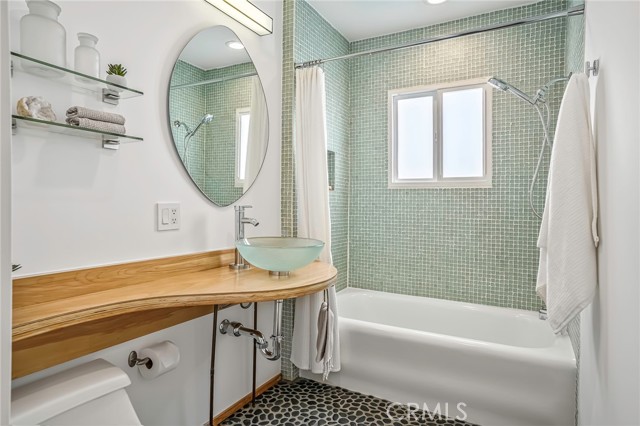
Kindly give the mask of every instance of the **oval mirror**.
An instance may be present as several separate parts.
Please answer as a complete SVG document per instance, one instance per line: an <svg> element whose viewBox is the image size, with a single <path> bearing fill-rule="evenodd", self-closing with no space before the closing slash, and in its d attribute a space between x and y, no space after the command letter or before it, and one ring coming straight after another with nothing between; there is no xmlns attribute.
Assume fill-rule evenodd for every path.
<svg viewBox="0 0 640 426"><path fill-rule="evenodd" d="M259 172L265 156L268 140L268 113L263 88L253 63L236 34L227 27L216 26L202 31L192 38L182 51L173 69L170 82L168 98L169 121L175 148L192 181L206 197L218 206L226 206L235 202L251 187Z"/></svg>

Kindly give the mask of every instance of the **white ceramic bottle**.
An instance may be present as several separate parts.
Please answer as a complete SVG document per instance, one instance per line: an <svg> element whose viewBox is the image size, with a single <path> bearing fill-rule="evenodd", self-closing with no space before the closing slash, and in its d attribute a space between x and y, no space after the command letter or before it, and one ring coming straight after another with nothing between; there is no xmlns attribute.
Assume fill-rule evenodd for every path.
<svg viewBox="0 0 640 426"><path fill-rule="evenodd" d="M62 67L66 67L66 30L57 20L61 12L61 8L55 3L49 0L25 0L29 9L29 13L21 18L20 25L20 46L22 54L30 57Z"/></svg>
<svg viewBox="0 0 640 426"><path fill-rule="evenodd" d="M100 78L100 55L98 51L95 47L98 41L97 37L91 34L85 33L78 33L77 35L80 44L75 48L74 55L74 69L79 72L93 77Z"/></svg>

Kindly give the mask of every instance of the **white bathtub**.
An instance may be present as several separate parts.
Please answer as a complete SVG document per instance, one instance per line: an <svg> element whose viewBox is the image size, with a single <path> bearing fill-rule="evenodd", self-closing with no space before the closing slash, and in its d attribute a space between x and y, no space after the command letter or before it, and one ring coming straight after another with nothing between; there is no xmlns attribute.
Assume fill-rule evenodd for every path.
<svg viewBox="0 0 640 426"><path fill-rule="evenodd" d="M574 425L575 413L576 362L569 338L565 336L555 336L548 325L533 312L349 288L338 293L342 370L329 376L329 383L396 402L413 403L436 411L438 402L442 413L448 405L450 417L463 416L457 407L460 402L468 420L484 426L549 425ZM316 375L303 374L304 377L318 379Z"/></svg>

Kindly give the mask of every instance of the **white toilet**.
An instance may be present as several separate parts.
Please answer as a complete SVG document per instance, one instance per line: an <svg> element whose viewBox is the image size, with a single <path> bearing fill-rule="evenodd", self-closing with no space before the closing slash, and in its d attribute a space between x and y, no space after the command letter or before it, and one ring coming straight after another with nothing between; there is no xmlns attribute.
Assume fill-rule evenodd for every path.
<svg viewBox="0 0 640 426"><path fill-rule="evenodd" d="M98 359L12 390L11 418L13 426L39 425L90 426L116 426L142 425L124 388L131 384L128 375L117 367L102 359Z"/></svg>

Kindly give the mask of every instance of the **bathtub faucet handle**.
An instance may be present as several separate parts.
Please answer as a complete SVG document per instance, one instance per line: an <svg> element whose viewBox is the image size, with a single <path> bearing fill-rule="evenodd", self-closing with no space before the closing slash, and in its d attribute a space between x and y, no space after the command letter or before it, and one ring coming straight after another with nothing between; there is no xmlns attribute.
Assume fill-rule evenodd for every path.
<svg viewBox="0 0 640 426"><path fill-rule="evenodd" d="M548 318L548 316L547 309L540 309L539 312L539 319L542 320L547 320Z"/></svg>

